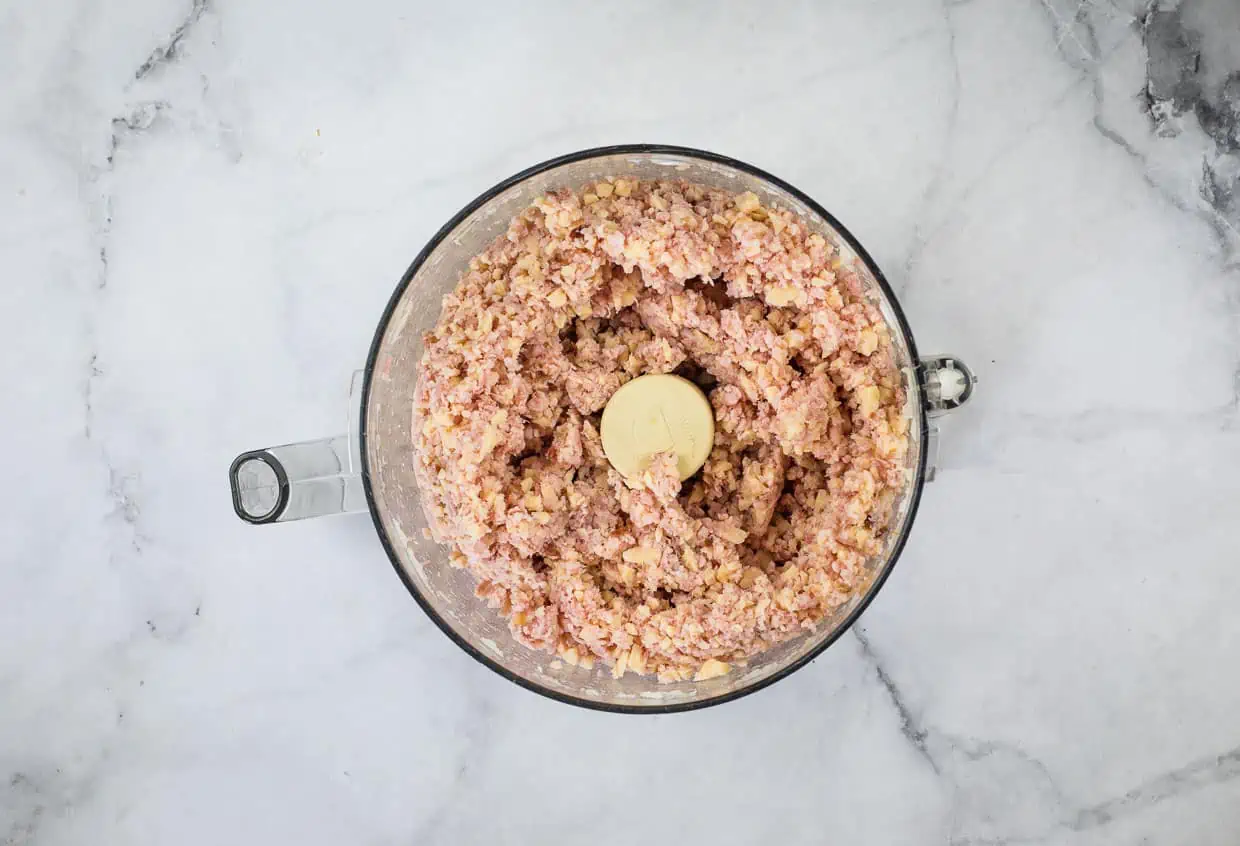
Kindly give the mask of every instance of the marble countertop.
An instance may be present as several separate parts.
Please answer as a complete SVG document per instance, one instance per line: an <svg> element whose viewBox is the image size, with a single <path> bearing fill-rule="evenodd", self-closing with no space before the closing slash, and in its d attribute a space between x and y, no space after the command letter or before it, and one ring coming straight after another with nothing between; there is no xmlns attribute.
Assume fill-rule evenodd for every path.
<svg viewBox="0 0 1240 846"><path fill-rule="evenodd" d="M504 4L305 0L14 0L0 9L0 322L8 478L0 521L0 844L383 844L700 842L718 844L1236 844L1240 825L1240 33L1236 0L934 0L730 3ZM809 667L749 698L685 716L635 717L586 712L524 692L468 658L426 619L394 575L365 515L254 529L233 517L224 472L238 451L338 432L351 372L362 363L378 313L413 255L452 212L493 183L541 159L580 148L635 140L699 146L755 163L810 193L850 227L894 281L923 350L960 354L983 379L974 402L946 425L940 464L902 562L858 626Z"/></svg>

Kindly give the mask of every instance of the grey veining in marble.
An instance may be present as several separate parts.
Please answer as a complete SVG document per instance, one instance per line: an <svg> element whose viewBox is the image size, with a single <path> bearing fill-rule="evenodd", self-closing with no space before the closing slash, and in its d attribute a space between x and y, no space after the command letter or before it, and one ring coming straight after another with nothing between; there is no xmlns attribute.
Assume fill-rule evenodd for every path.
<svg viewBox="0 0 1240 846"><path fill-rule="evenodd" d="M777 843L1235 846L1240 825L1240 389L1240 4L1233 0L960 0L466 4L312 0L14 0L0 7L0 333L1 427L10 465L0 518L0 844L100 844ZM364 516L254 529L233 517L223 474L238 451L339 431L350 373L362 362L376 318L408 261L451 213L493 183L541 159L586 146L644 140L700 146L750 161L791 181L835 212L874 254L898 290L922 350L959 353L984 379L975 401L945 427L939 478L928 490L906 555L857 628L810 666L756 696L690 715L636 719L580 711L525 693L472 662L426 620L395 578Z"/></svg>

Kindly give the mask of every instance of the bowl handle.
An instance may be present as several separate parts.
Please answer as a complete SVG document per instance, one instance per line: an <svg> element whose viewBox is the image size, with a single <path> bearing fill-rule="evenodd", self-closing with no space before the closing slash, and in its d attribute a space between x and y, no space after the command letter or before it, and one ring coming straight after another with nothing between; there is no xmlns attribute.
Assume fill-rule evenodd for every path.
<svg viewBox="0 0 1240 846"><path fill-rule="evenodd" d="M365 511L367 507L361 476L357 432L363 374L359 370L353 374L350 396L349 433L327 438L242 452L232 463L228 472L234 510L242 520L255 525L296 520L328 515Z"/></svg>

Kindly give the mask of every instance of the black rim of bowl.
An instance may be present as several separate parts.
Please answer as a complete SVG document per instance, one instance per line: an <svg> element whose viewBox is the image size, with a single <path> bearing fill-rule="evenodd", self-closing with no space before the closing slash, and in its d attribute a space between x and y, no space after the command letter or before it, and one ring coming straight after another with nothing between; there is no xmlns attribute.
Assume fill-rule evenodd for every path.
<svg viewBox="0 0 1240 846"><path fill-rule="evenodd" d="M854 609L817 647L768 676L743 687L712 697L681 703L637 705L607 703L563 693L524 678L476 649L450 626L420 592L402 565L379 515L372 484L367 446L367 419L370 391L378 353L389 322L410 281L439 244L466 218L507 189L535 175L566 164L593 158L630 154L662 154L689 157L728 166L779 187L826 220L863 261L885 295L908 348L912 367L916 370L919 360L913 336L899 301L878 266L847 228L813 199L780 178L733 158L694 148L653 144L626 144L587 149L553 158L521 171L491 187L458 212L434 235L413 261L395 289L379 321L370 348L364 372L359 433L363 483L369 512L386 554L407 590L435 624L466 653L504 678L524 688L557 701L594 710L617 713L666 714L699 709L732 701L770 686L813 661L848 631L876 596L894 568L904 548L917 512L924 484L928 425L924 402L916 405L922 445L907 514L886 565Z"/></svg>

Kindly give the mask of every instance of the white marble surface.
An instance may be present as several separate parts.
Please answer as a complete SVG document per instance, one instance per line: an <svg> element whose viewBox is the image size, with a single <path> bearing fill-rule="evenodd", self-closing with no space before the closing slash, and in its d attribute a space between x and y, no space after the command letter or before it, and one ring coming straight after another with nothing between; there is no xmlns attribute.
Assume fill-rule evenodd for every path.
<svg viewBox="0 0 1240 846"><path fill-rule="evenodd" d="M8 472L0 518L0 842L11 844L414 844L511 843L1182 844L1232 846L1240 835L1240 271L1237 260L1239 145L1220 86L1240 65L1240 9L1235 1L1017 0L551 4L413 3L400 0L8 0L0 3L0 381ZM488 185L544 157L626 140L681 143L735 155L783 176L830 207L867 245L899 289L922 349L963 355L984 379L975 403L952 420L906 556L858 628L812 665L762 693L703 713L625 718L577 710L524 692L468 659L425 618L397 581L364 515L254 530L232 516L224 469L239 450L338 431L350 372L361 364L378 313L408 261L445 218Z"/></svg>

